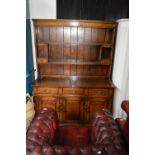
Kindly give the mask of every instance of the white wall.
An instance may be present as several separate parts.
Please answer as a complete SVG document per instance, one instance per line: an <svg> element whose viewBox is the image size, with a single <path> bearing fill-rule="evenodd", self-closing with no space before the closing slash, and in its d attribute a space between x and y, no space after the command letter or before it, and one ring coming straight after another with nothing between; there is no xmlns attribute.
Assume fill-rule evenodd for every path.
<svg viewBox="0 0 155 155"><path fill-rule="evenodd" d="M116 87L114 92L113 107L113 114L115 118L118 117L125 117L125 115L123 111L121 109L121 102L124 100L128 100L129 98L129 23L128 19L120 19L122 20L118 20L118 24L116 41L115 52L113 68L113 71L112 80L115 86Z"/></svg>
<svg viewBox="0 0 155 155"><path fill-rule="evenodd" d="M30 19L30 11L29 4L29 0L26 0L26 19Z"/></svg>
<svg viewBox="0 0 155 155"><path fill-rule="evenodd" d="M56 17L56 0L29 0L30 12L30 18L33 19L55 19Z"/></svg>
<svg viewBox="0 0 155 155"><path fill-rule="evenodd" d="M31 20L31 31L32 43L33 55L33 59L34 69L36 70L35 73L35 81L37 78L38 73L37 68L36 55L36 51L35 53L36 49L35 50L34 36L34 25L32 19Z"/></svg>

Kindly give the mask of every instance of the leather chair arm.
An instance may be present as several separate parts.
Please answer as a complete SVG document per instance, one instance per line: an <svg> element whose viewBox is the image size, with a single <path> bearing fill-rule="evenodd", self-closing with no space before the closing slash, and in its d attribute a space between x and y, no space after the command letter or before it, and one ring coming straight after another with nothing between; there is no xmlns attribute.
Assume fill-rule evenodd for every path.
<svg viewBox="0 0 155 155"><path fill-rule="evenodd" d="M118 125L122 133L127 144L127 148L128 147L129 141L129 101L123 101L121 106L123 110L127 113L127 117L126 120L122 118L116 118L116 122Z"/></svg>
<svg viewBox="0 0 155 155"><path fill-rule="evenodd" d="M127 113L128 116L129 114L129 101L126 100L122 102L121 106L123 110Z"/></svg>
<svg viewBox="0 0 155 155"><path fill-rule="evenodd" d="M30 152L41 150L41 146L45 146L52 145L54 144L55 134L57 126L57 116L56 112L52 109L48 108L44 108L39 112L38 112L36 116L33 120L31 124L28 129L26 137L27 145L26 144L27 149L27 153Z"/></svg>
<svg viewBox="0 0 155 155"><path fill-rule="evenodd" d="M93 141L95 145L100 145L104 146L104 148L107 154L110 155L127 155L126 150L122 135L114 119L113 118L111 113L106 109L101 109L103 110L97 111L92 120L92 143Z"/></svg>

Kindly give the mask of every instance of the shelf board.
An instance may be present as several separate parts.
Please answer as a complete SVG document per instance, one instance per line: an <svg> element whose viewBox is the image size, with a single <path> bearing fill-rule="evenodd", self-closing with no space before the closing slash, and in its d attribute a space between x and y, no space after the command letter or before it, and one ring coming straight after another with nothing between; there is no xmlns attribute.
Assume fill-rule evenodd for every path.
<svg viewBox="0 0 155 155"><path fill-rule="evenodd" d="M68 60L51 60L53 59L49 60L49 64L71 64L75 65L73 64L78 65L100 65L100 62L96 61L85 61L72 59Z"/></svg>
<svg viewBox="0 0 155 155"><path fill-rule="evenodd" d="M81 46L79 45L84 46L99 46L108 47L112 47L112 43L91 43L93 42L87 43L62 43L52 42L54 43L48 42L40 42L35 44L38 46L41 45L57 45L70 46Z"/></svg>
<svg viewBox="0 0 155 155"><path fill-rule="evenodd" d="M101 76L97 76L83 75L75 76L77 75L73 76L75 75L68 75L70 76L65 75L61 74L63 75L60 74L58 75L40 75L43 79L44 77L51 78L69 78L80 79L78 78L83 79L81 78L85 79L85 78L89 79L94 78L95 79L99 78L103 78L102 74Z"/></svg>
<svg viewBox="0 0 155 155"><path fill-rule="evenodd" d="M49 59L49 61L47 62L36 61L39 63L37 64L50 64L63 65L67 64L76 65L110 65L110 61L101 61L103 62L97 61L93 61L83 60L85 61L81 60L69 59L64 60L62 59Z"/></svg>

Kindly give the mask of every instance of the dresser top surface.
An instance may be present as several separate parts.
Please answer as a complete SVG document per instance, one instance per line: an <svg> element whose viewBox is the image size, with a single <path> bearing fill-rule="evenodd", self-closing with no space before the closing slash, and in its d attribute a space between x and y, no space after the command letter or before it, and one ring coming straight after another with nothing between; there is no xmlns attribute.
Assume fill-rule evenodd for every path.
<svg viewBox="0 0 155 155"><path fill-rule="evenodd" d="M39 81L39 80L36 81L34 85L36 87L64 87L86 88L113 88L114 86L111 81L112 80L106 79L82 79L78 80L65 78L64 79L60 78L43 78L43 79Z"/></svg>

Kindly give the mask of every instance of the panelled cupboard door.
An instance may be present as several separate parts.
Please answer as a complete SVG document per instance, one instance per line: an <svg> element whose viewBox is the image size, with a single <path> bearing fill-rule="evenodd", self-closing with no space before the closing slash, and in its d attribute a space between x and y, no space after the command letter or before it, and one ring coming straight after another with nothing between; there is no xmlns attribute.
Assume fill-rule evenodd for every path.
<svg viewBox="0 0 155 155"><path fill-rule="evenodd" d="M88 101L90 109L90 119L89 117L90 121L94 115L96 111L103 109L103 108L108 109L111 111L112 101L112 99L107 99L109 98L105 99L107 98L90 98Z"/></svg>
<svg viewBox="0 0 155 155"><path fill-rule="evenodd" d="M54 109L55 111L57 108L57 106L59 102L59 99L57 97L43 96L37 96L34 98L36 111L38 111L45 107Z"/></svg>
<svg viewBox="0 0 155 155"><path fill-rule="evenodd" d="M66 108L65 120L68 121L75 121L79 122L83 121L83 111L84 99L82 97L76 96L72 96L68 97L64 97L63 100L64 103Z"/></svg>

